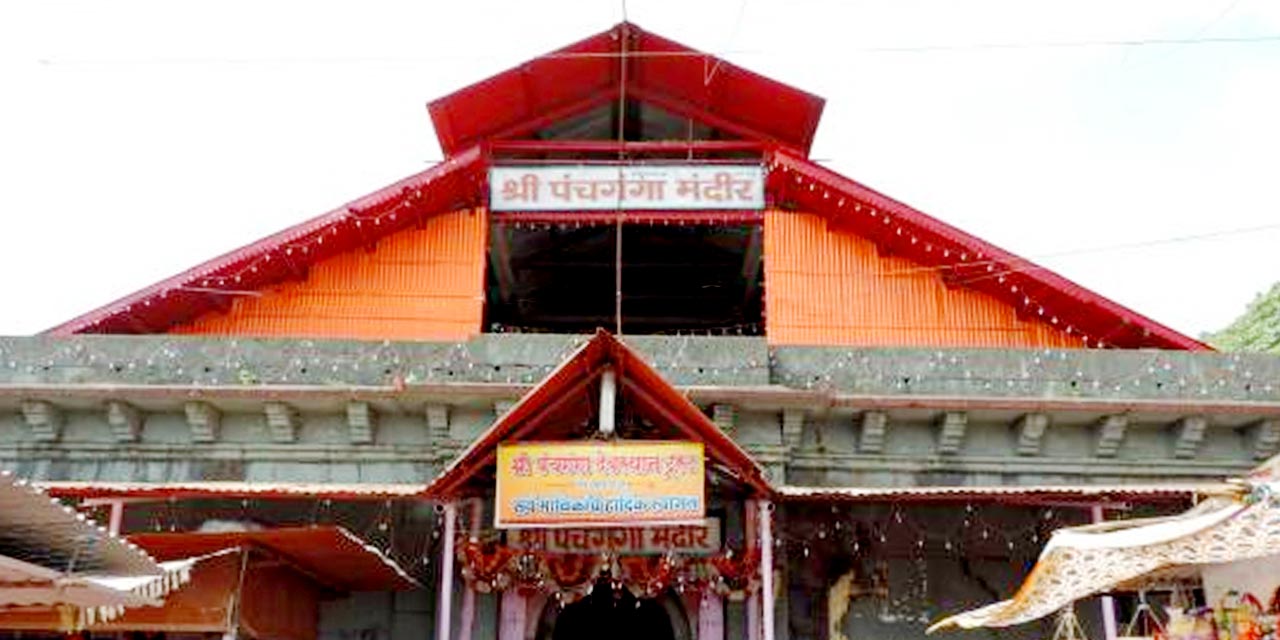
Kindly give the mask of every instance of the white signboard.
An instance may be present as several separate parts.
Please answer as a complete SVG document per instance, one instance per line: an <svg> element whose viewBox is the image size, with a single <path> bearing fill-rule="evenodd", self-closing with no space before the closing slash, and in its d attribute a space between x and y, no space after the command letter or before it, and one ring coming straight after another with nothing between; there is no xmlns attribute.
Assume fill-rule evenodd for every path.
<svg viewBox="0 0 1280 640"><path fill-rule="evenodd" d="M758 165L561 165L557 166L496 166L489 169L490 210L500 212L541 211L674 210L760 210L764 208L764 169Z"/></svg>

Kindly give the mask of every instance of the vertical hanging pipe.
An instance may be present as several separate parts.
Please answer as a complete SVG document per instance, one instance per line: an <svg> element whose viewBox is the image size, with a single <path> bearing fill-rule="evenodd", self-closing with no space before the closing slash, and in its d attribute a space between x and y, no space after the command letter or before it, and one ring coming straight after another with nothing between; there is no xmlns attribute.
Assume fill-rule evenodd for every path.
<svg viewBox="0 0 1280 640"><path fill-rule="evenodd" d="M456 519L456 502L451 500L444 505L444 538L441 555L440 584L437 618L436 640L449 640L451 636L451 597L453 585L454 551Z"/></svg>
<svg viewBox="0 0 1280 640"><path fill-rule="evenodd" d="M121 531L125 505L123 498L110 501L110 511L108 532L114 535L119 535Z"/></svg>
<svg viewBox="0 0 1280 640"><path fill-rule="evenodd" d="M1104 595L1099 599L1100 603L1104 633L1106 640L1116 640L1117 636L1117 622L1113 596L1108 595ZM1100 523L1106 520L1102 505L1092 505L1092 519L1094 523Z"/></svg>

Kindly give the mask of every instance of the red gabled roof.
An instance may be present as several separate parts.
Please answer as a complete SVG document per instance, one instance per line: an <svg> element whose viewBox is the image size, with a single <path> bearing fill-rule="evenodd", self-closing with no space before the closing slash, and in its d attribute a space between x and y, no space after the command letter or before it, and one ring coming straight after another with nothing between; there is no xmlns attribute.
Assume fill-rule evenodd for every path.
<svg viewBox="0 0 1280 640"><path fill-rule="evenodd" d="M526 137L549 124L617 100L624 86L622 62L625 56L625 94L744 138L782 146L802 155L808 154L824 103L824 99L751 72L704 53L645 31L631 23L622 23L609 30L530 61L432 102L428 107L441 145L447 156L482 142Z"/></svg>
<svg viewBox="0 0 1280 640"><path fill-rule="evenodd" d="M717 465L753 492L767 496L773 492L762 471L751 457L723 432L695 405L665 380L634 351L609 333L599 329L595 335L538 385L524 396L427 486L422 494L429 499L444 500L460 496L475 477L487 478L487 469L495 465L497 444L511 441L564 439L563 426L578 424L573 420L591 409L595 384L607 368L612 368L616 375L621 405L629 405L660 429L680 439L702 442L709 465Z"/></svg>
<svg viewBox="0 0 1280 640"><path fill-rule="evenodd" d="M1212 350L1206 345L1091 291L1055 273L794 154L780 150L770 156L769 192L774 203L825 216L831 225L873 240L883 253L901 255L921 265L939 270L949 286L962 286L987 293L1011 305L1023 317L1038 318L1069 333L1082 336L1089 347L1152 348L1183 350Z"/></svg>
<svg viewBox="0 0 1280 640"><path fill-rule="evenodd" d="M738 134L768 150L770 203L824 215L834 225L871 239L885 252L896 253L941 272L947 284L981 290L1010 305L1026 318L1037 318L1087 340L1087 346L1205 350L1210 347L1109 300L1043 268L815 164L805 158L822 108L822 100L624 23L612 29L442 98L430 105L447 161L318 217L224 255L49 330L54 336L87 333L158 333L229 305L235 296L289 280L305 278L308 268L322 260L375 242L437 213L483 204L489 142L530 134L541 127L618 98L621 42L628 42L627 94Z"/></svg>

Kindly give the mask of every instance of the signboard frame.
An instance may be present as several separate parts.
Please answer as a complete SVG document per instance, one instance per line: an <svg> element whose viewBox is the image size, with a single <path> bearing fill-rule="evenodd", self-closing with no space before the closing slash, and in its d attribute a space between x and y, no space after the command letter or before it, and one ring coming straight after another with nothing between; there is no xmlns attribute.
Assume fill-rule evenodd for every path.
<svg viewBox="0 0 1280 640"><path fill-rule="evenodd" d="M607 164L493 165L488 172L488 205L491 212L560 212L633 210L638 211L762 211L765 207L765 169L760 163L704 164L638 163L634 164Z"/></svg>
<svg viewBox="0 0 1280 640"><path fill-rule="evenodd" d="M607 441L582 441L540 441L499 443L496 454L494 524L496 529L543 528L578 528L701 525L707 514L705 452L702 442L657 440ZM601 510L593 515L577 517L573 514L534 516L518 514L517 500L526 500L523 506L536 511L538 506L586 505ZM636 508L660 507L664 500L687 500L696 496L696 509L673 510L682 514L665 517L659 512L650 517L635 513ZM514 472L520 453L527 457L528 473L521 475ZM534 481L535 469L543 475L541 481ZM608 510L615 505L623 512L612 513ZM655 469L666 478L655 477L651 472ZM662 455L672 456L664 461Z"/></svg>
<svg viewBox="0 0 1280 640"><path fill-rule="evenodd" d="M509 530L507 539L509 546L516 549L554 553L612 553L630 555L662 555L668 553L676 553L687 556L707 556L716 554L723 549L722 520L716 517L707 517L700 524L678 525L649 525L621 527L520 527ZM656 542L659 537L664 542Z"/></svg>

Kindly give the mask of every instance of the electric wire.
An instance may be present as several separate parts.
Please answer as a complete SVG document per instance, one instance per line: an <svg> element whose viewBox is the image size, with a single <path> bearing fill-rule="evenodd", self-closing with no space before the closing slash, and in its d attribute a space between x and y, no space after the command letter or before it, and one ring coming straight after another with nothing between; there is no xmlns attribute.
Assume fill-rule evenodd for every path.
<svg viewBox="0 0 1280 640"><path fill-rule="evenodd" d="M1020 267L1011 267L1000 260L992 259L966 262L962 265L967 268L979 268L989 266L1000 267L1004 270L966 279L966 283L1014 273L1036 271L1050 269L1029 261L1067 257L1071 257L1137 249L1153 248L1215 239L1232 236L1280 230L1280 223L1263 225L1210 231L1201 233L1089 247L1083 247L1039 254L1028 257L1019 256L1016 258L1024 264ZM923 267L882 271L878 275L891 276L902 276L925 272L936 272L947 267L921 266Z"/></svg>
<svg viewBox="0 0 1280 640"><path fill-rule="evenodd" d="M916 45L881 45L841 48L840 54L915 53L949 53L975 51L1175 46L1264 44L1280 42L1280 33L1247 36L1184 37L1016 42L941 43ZM40 58L35 61L44 66L99 65L183 65L314 64L318 65L375 64L408 64L466 60L494 60L509 57L495 52L485 54L414 56L251 57L235 58L136 58L130 59ZM775 58L800 57L817 57L814 53L741 49L714 53L695 51L630 51L625 56L632 58L711 58L717 55L764 56ZM623 56L618 52L555 52L535 56L531 59L586 59L595 58L614 59Z"/></svg>

